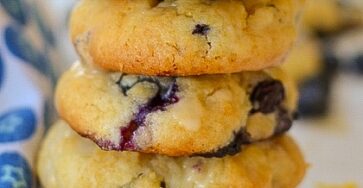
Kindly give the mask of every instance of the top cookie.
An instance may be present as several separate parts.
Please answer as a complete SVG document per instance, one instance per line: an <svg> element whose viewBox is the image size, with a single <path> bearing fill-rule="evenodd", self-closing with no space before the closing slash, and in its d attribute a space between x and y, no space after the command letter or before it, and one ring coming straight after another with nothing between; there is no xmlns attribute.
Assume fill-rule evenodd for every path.
<svg viewBox="0 0 363 188"><path fill-rule="evenodd" d="M255 70L260 70L280 63L292 45L295 37L295 28L297 9L301 0L166 0L162 1L152 0L105 0L101 1L91 0L82 0L74 10L71 19L71 38L78 52L84 60L93 62L103 68L109 70L133 74L168 76L178 76L225 73Z"/></svg>

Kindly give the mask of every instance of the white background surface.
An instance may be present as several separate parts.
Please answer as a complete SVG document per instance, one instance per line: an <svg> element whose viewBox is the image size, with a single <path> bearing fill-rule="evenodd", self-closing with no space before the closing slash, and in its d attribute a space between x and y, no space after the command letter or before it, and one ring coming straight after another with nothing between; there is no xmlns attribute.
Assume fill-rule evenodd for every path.
<svg viewBox="0 0 363 188"><path fill-rule="evenodd" d="M304 180L300 187L305 188L310 188L315 187L320 183L324 183L337 185L347 183L354 183L359 187L363 187L363 75L341 73L335 78L331 98L331 109L329 115L324 118L313 120L300 120L295 123L290 133L299 144L304 154L307 161L310 165Z"/></svg>

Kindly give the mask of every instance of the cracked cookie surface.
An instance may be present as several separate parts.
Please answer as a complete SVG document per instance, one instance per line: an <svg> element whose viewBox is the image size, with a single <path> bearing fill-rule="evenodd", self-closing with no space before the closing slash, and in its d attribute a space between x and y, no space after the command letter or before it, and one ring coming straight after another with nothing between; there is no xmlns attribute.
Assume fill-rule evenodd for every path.
<svg viewBox="0 0 363 188"><path fill-rule="evenodd" d="M274 68L256 72L245 72L233 74L195 76L185 77L163 77L130 75L113 72L105 72L86 63L76 63L73 67L63 75L58 84L56 92L56 106L61 117L65 120L82 136L90 138L105 150L124 150L163 154L171 156L200 155L208 157L231 155L238 153L242 144L248 144L269 138L287 131L291 126L297 98L296 89L293 84L280 69Z"/></svg>
<svg viewBox="0 0 363 188"><path fill-rule="evenodd" d="M50 130L42 146L37 163L37 169L42 185L47 188L80 187L93 187L156 188L200 187L217 188L223 187L244 188L264 188L268 187L279 188L291 188L296 186L301 180L304 174L306 166L301 153L291 138L287 136L282 136L266 141L249 145L241 152L234 156L227 156L223 158L181 157L168 157L164 156L131 152L117 152L100 150L94 143L78 135L62 121L58 121Z"/></svg>
<svg viewBox="0 0 363 188"><path fill-rule="evenodd" d="M295 28L296 16L302 0L166 0L162 1L150 0L107 0L103 1L84 0L74 9L71 19L71 37L74 44L81 56L105 69L132 74L168 76L178 76L225 73L256 70L260 70L264 68L279 64L290 48L295 38Z"/></svg>

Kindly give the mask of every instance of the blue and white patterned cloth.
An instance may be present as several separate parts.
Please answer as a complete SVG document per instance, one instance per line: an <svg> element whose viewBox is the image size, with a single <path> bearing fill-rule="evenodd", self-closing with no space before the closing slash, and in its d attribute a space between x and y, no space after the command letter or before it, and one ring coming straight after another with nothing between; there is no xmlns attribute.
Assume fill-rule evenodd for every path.
<svg viewBox="0 0 363 188"><path fill-rule="evenodd" d="M36 153L39 147L39 143L47 128L54 119L54 111L52 98L56 75L54 67L59 59L56 52L56 40L53 34L47 25L47 22L36 4L23 0L0 0L0 188L17 188L36 187L36 181L34 175L34 166Z"/></svg>

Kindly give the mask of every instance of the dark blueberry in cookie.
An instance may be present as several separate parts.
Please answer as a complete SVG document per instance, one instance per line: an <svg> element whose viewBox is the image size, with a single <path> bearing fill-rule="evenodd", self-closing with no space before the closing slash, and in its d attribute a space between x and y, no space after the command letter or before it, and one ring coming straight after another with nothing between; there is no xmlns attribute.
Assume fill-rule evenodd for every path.
<svg viewBox="0 0 363 188"><path fill-rule="evenodd" d="M288 111L282 108L280 108L278 109L277 118L277 124L274 131L274 135L278 135L288 131L291 128L292 124L292 119L289 114Z"/></svg>
<svg viewBox="0 0 363 188"><path fill-rule="evenodd" d="M250 136L243 127L242 129L235 134L233 141L232 141L227 145L221 148L216 151L208 153L197 154L197 156L200 156L208 158L216 157L219 158L223 157L227 155L234 155L240 152L243 144L249 144L250 142Z"/></svg>
<svg viewBox="0 0 363 188"><path fill-rule="evenodd" d="M163 111L169 105L178 102L179 99L176 94L178 91L178 86L174 78L170 85L166 86L160 83L160 81L155 78L151 77L144 77L138 78L136 82L135 82L130 85L123 85L122 80L122 76L117 83L121 88L124 95L127 96L127 91L137 84L141 82L148 82L157 85L157 92L154 97L153 97L145 104L141 106L136 114L127 127L121 127L121 137L120 150L136 150L135 145L132 141L133 136L136 130L141 126L145 126L145 119L148 114L159 110Z"/></svg>
<svg viewBox="0 0 363 188"><path fill-rule="evenodd" d="M87 135L83 136L89 138L92 140L103 150L110 150L117 149L118 151L119 147L115 145L115 144L108 140L96 139L94 137Z"/></svg>
<svg viewBox="0 0 363 188"><path fill-rule="evenodd" d="M166 188L166 184L165 181L161 181L160 184L160 188Z"/></svg>
<svg viewBox="0 0 363 188"><path fill-rule="evenodd" d="M136 131L138 127L136 122L133 120L132 120L127 127L125 127L121 128L120 132L122 139L121 143L120 144L120 149L123 150L136 150L135 145L132 140L133 135L135 131Z"/></svg>
<svg viewBox="0 0 363 188"><path fill-rule="evenodd" d="M176 93L178 90L176 83L174 83L166 90L159 89L159 90L155 96L146 104L142 106L136 114L133 120L131 121L135 122L135 124L139 126L143 126L146 116L150 113L159 110L165 110L165 107L178 101L178 96L177 98Z"/></svg>
<svg viewBox="0 0 363 188"><path fill-rule="evenodd" d="M87 138L88 138L92 140L103 150L109 151L110 150L131 150L129 151L135 150L137 149L135 145L132 141L132 138L133 134L137 127L134 124L130 123L130 125L121 129L120 131L122 136L122 139L120 144L116 144L113 142L109 140L105 140L94 137L96 136L90 135L80 135Z"/></svg>
<svg viewBox="0 0 363 188"><path fill-rule="evenodd" d="M130 82L125 81L126 74L122 74L119 79L116 83L118 85L122 92L124 96L127 96L127 92L131 89L136 85L145 82L149 82L147 83L154 84L157 88L159 93L166 94L169 92L170 92L171 87L170 86L175 83L176 79L177 78L170 77L170 78L166 80L160 81L160 79L156 77L146 76L139 76L132 82L128 81Z"/></svg>
<svg viewBox="0 0 363 188"><path fill-rule="evenodd" d="M124 77L126 76L125 74L121 74L120 78L116 81L117 86L118 85L122 92L124 96L127 96L127 91L131 89L135 84L131 85L129 85L125 83L123 83Z"/></svg>
<svg viewBox="0 0 363 188"><path fill-rule="evenodd" d="M203 24L197 24L192 32L193 35L198 34L198 35L202 35L206 36L208 33L210 29L209 25Z"/></svg>
<svg viewBox="0 0 363 188"><path fill-rule="evenodd" d="M160 88L154 97L146 104L141 107L138 112L135 116L134 121L135 119L136 124L141 125L143 125L145 119L148 114L155 111L161 110L165 110L165 107L171 104L175 103L179 100L176 94L178 90L178 86L177 85L174 81L172 85L171 85L166 89Z"/></svg>
<svg viewBox="0 0 363 188"><path fill-rule="evenodd" d="M119 79L116 83L120 88L124 96L127 96L127 92L131 89L136 85L143 82L148 82L157 86L159 90L165 90L165 89L157 78L153 77L137 77L137 79L133 82L127 82L123 79L127 76L126 74L122 74Z"/></svg>
<svg viewBox="0 0 363 188"><path fill-rule="evenodd" d="M269 80L267 81L263 81L257 84L258 85L254 88L250 97L250 101L252 102L253 106L253 110L251 111L252 113L256 112L269 113L273 112L281 103L285 97L285 93L284 88L281 82L277 80Z"/></svg>

